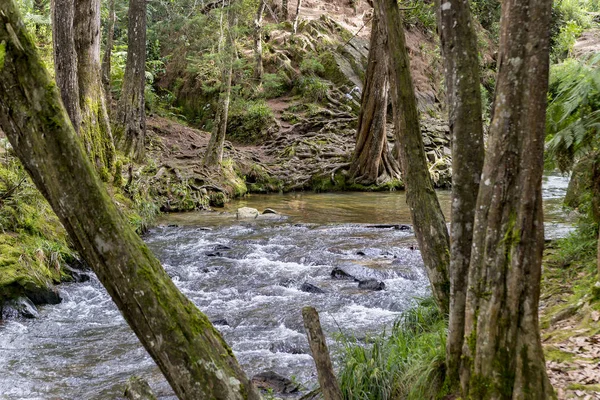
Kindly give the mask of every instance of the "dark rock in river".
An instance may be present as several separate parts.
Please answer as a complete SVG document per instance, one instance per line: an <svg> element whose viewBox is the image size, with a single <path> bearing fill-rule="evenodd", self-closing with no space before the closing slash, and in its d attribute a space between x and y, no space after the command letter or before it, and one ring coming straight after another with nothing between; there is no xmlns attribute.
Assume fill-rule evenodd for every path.
<svg viewBox="0 0 600 400"><path fill-rule="evenodd" d="M214 325L221 326L229 326L229 324L227 320L225 319L217 319L210 322Z"/></svg>
<svg viewBox="0 0 600 400"><path fill-rule="evenodd" d="M385 289L385 285L384 282L379 281L375 279L369 279L367 280L363 280L359 281L358 288L361 289L367 290L380 291Z"/></svg>
<svg viewBox="0 0 600 400"><path fill-rule="evenodd" d="M86 282L90 280L90 276L87 272L83 272L82 270L75 269L73 268L69 265L65 265L64 267L63 265L63 270L71 277L74 282Z"/></svg>
<svg viewBox="0 0 600 400"><path fill-rule="evenodd" d="M220 244L216 244L213 249L214 251L231 250L231 247L224 245Z"/></svg>
<svg viewBox="0 0 600 400"><path fill-rule="evenodd" d="M278 353L299 354L309 354L309 349L307 345L302 345L298 343L294 343L290 341L279 341L270 344L269 350L274 353Z"/></svg>
<svg viewBox="0 0 600 400"><path fill-rule="evenodd" d="M139 377L134 376L127 381L127 385L123 395L130 400L156 400L156 397L152 391L147 381Z"/></svg>
<svg viewBox="0 0 600 400"><path fill-rule="evenodd" d="M266 371L258 374L252 377L251 381L256 387L260 389L267 390L271 389L274 393L283 394L287 394L296 393L299 391L299 387L290 380L272 371Z"/></svg>
<svg viewBox="0 0 600 400"><path fill-rule="evenodd" d="M51 304L59 304L62 300L57 289L53 287L48 287L46 288L38 288L31 290L26 290L24 294L36 305Z"/></svg>
<svg viewBox="0 0 600 400"><path fill-rule="evenodd" d="M207 252L204 254L208 257L222 257L222 253L220 252Z"/></svg>
<svg viewBox="0 0 600 400"><path fill-rule="evenodd" d="M304 292L311 293L322 294L326 292L324 291L318 287L307 282L305 282L301 285L300 290Z"/></svg>
<svg viewBox="0 0 600 400"><path fill-rule="evenodd" d="M361 265L355 264L347 264L337 267L332 270L331 275L332 279L346 279L350 280L359 281L371 279L381 280L390 278L390 275L388 273L370 268Z"/></svg>
<svg viewBox="0 0 600 400"><path fill-rule="evenodd" d="M262 213L263 214L278 214L278 212L270 208L266 208Z"/></svg>
<svg viewBox="0 0 600 400"><path fill-rule="evenodd" d="M26 297L18 297L18 298L6 301L0 305L0 319L5 319L22 317L27 318L38 318L39 314L37 309L30 299Z"/></svg>
<svg viewBox="0 0 600 400"><path fill-rule="evenodd" d="M356 278L348 273L342 269L338 267L336 267L332 270L331 275L332 279L339 279L356 280Z"/></svg>

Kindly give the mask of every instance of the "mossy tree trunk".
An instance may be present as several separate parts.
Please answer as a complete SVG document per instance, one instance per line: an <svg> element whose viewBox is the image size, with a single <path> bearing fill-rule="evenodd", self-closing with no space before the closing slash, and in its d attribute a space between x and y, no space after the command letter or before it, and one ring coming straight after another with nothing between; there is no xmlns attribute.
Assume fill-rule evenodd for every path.
<svg viewBox="0 0 600 400"><path fill-rule="evenodd" d="M62 101L76 132L79 132L81 125L81 110L79 100L79 85L77 75L77 55L75 47L73 23L75 8L75 2L72 0L53 0L51 5L52 21L53 47L54 65L56 82L60 90Z"/></svg>
<svg viewBox="0 0 600 400"><path fill-rule="evenodd" d="M466 307L465 334L461 380L464 398L489 399L550 399L555 397L547 376L540 336L538 317L542 253L544 242L543 211L541 198L549 61L549 29L552 0L507 0L502 3L502 13L497 85L489 140L477 202Z"/></svg>
<svg viewBox="0 0 600 400"><path fill-rule="evenodd" d="M219 166L222 162L224 145L226 134L231 93L233 70L233 62L235 54L235 40L234 31L236 23L236 19L233 1L227 11L227 28L222 31L221 37L220 52L222 55L222 69L221 90L219 94L219 99L215 123L204 158L203 163L206 166Z"/></svg>
<svg viewBox="0 0 600 400"><path fill-rule="evenodd" d="M266 0L259 0L256 18L254 21L254 48L256 64L255 69L255 77L259 85L263 84L262 83L264 71L263 67L262 42L262 24L264 12L266 5Z"/></svg>
<svg viewBox="0 0 600 400"><path fill-rule="evenodd" d="M452 183L451 252L449 273L450 281L450 301L449 324L447 343L447 362L448 380L453 388L459 385L459 370L464 334L465 307L476 203L484 157L482 108L477 40L470 11L469 1L460 0L442 0L437 0L438 22L443 55L444 59L447 102L449 110L449 124L452 137Z"/></svg>
<svg viewBox="0 0 600 400"><path fill-rule="evenodd" d="M117 143L126 155L138 161L144 160L145 152L146 121L145 110L145 73L146 51L146 28L147 24L146 7L146 0L130 0L128 14L128 50L122 92L117 106L116 133Z"/></svg>
<svg viewBox="0 0 600 400"><path fill-rule="evenodd" d="M283 21L287 21L289 18L289 0L282 0L281 7L282 7L281 14L281 20Z"/></svg>
<svg viewBox="0 0 600 400"><path fill-rule="evenodd" d="M402 174L406 188L407 202L409 206L416 236L436 301L444 313L449 310L449 285L448 270L450 255L450 245L446 223L429 174L420 126L419 118L402 21L397 0L376 0L375 5L375 12L387 33L391 94L394 113L395 131Z"/></svg>
<svg viewBox="0 0 600 400"><path fill-rule="evenodd" d="M387 140L386 127L389 83L388 74L388 61L386 44L387 38L386 33L376 16L373 17L368 62L358 124L356 145L349 170L349 176L357 183L365 185L382 184L394 179L400 179L400 172L398 162L392 156Z"/></svg>
<svg viewBox="0 0 600 400"><path fill-rule="evenodd" d="M2 1L0 7L0 125L7 135L21 161L64 225L77 249L92 268L144 346L159 366L180 399L212 399L223 400L260 398L240 367L228 346L206 317L177 289L160 264L125 220L111 199L86 155L86 150L79 142L60 100L58 89L49 76L24 25L14 1Z"/></svg>
<svg viewBox="0 0 600 400"><path fill-rule="evenodd" d="M110 93L111 93L110 81L111 75L112 51L114 40L114 29L116 21L115 0L109 0L109 9L107 34L105 51L102 60L101 68L102 76L102 81L108 101L110 102L111 97Z"/></svg>
<svg viewBox="0 0 600 400"><path fill-rule="evenodd" d="M300 10L302 4L302 0L297 0L297 2L296 9L292 26L293 28L293 34L296 34L297 32L299 22L299 18Z"/></svg>

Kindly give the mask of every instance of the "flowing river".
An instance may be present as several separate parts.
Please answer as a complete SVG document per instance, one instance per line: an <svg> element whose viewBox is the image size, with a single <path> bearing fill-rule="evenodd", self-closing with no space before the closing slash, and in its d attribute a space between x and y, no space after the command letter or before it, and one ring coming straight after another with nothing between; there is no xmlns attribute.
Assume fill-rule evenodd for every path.
<svg viewBox="0 0 600 400"><path fill-rule="evenodd" d="M302 324L301 307L315 305L334 352L337 347L332 337L339 333L360 339L389 327L414 300L429 293L428 283L412 231L380 226L411 223L403 192L363 193L256 195L230 203L223 212L166 215L144 238L179 288L212 320L224 336L249 376L271 370L310 386L317 379ZM0 321L0 399L111 399L121 396L126 379L135 374L146 378L160 398L174 398L167 383L126 323L97 279L92 275L89 282L60 285L62 304L40 307L39 319ZM546 237L563 237L571 228L560 207L568 178L551 175L544 179ZM350 268L361 276L374 278L386 283L383 291L360 290L354 281L330 279L334 267ZM263 220L237 221L231 212L244 205L262 210L267 207L277 210L283 217ZM438 192L445 214L449 215L449 192ZM324 293L307 293L300 289L305 282L322 289Z"/></svg>

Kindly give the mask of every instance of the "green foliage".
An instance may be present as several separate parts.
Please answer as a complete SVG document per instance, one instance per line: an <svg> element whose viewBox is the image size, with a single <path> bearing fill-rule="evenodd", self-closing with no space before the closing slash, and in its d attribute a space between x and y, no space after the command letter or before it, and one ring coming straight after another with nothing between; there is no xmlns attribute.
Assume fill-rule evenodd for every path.
<svg viewBox="0 0 600 400"><path fill-rule="evenodd" d="M435 2L431 0L403 0L399 2L401 7L405 9L403 19L404 17L404 24L410 26L417 26L429 30L435 31L436 27Z"/></svg>
<svg viewBox="0 0 600 400"><path fill-rule="evenodd" d="M575 160L587 152L596 151L600 132L600 53L586 61L570 59L552 68L549 92L550 100L547 116L547 157L554 162L563 170L569 170Z"/></svg>
<svg viewBox="0 0 600 400"><path fill-rule="evenodd" d="M447 330L447 322L431 297L421 301L413 308L404 313L394 325L390 335L382 334L373 338L368 338L365 344L345 337L341 339L342 349L342 363L339 378L344 398L362 400L411 399L418 400L437 399L442 397L445 374L445 345Z"/></svg>
<svg viewBox="0 0 600 400"><path fill-rule="evenodd" d="M329 88L329 84L324 80L320 78L315 76L310 75L308 76L301 76L298 80L296 87L297 93L301 96L304 101L311 102L323 102L326 98Z"/></svg>
<svg viewBox="0 0 600 400"><path fill-rule="evenodd" d="M279 97L283 95L291 89L290 82L284 71L280 71L276 73L265 73L263 76L263 94L267 99Z"/></svg>
<svg viewBox="0 0 600 400"><path fill-rule="evenodd" d="M305 57L300 64L300 71L305 74L317 75L321 75L325 72L325 68L317 58L313 57Z"/></svg>
<svg viewBox="0 0 600 400"><path fill-rule="evenodd" d="M227 131L227 136L239 142L248 143L255 143L266 139L269 129L276 123L271 109L263 100L249 101L239 98L232 102L229 113Z"/></svg>
<svg viewBox="0 0 600 400"><path fill-rule="evenodd" d="M552 50L552 57L556 60L561 60L571 55L577 40L581 35L584 29L584 28L575 21L571 20L561 27L559 32L554 41L554 46Z"/></svg>
<svg viewBox="0 0 600 400"><path fill-rule="evenodd" d="M585 29L589 28L591 23L591 17L589 13L591 5L587 0L555 0L552 12L551 39L551 57L554 62L559 62L569 56L577 39Z"/></svg>
<svg viewBox="0 0 600 400"><path fill-rule="evenodd" d="M471 2L472 11L475 18L481 23L482 27L491 33L496 39L499 34L500 27L501 5L500 0L475 0Z"/></svg>

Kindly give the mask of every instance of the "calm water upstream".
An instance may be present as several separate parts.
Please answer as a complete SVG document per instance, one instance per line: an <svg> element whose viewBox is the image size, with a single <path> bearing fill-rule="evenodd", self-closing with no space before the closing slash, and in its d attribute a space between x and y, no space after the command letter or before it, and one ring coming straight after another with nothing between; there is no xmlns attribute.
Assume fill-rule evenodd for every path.
<svg viewBox="0 0 600 400"><path fill-rule="evenodd" d="M316 381L314 368L307 347L300 311L304 305L313 305L319 310L324 328L329 337L338 332L363 337L370 332L379 332L394 321L417 297L426 295L429 289L418 251L409 249L415 241L411 231L376 228L372 224L408 224L410 220L403 192L384 193L298 194L253 196L229 204L224 213L191 213L166 216L145 238L179 288L213 320L221 320L217 327L232 347L238 359L249 375L270 369L304 383ZM170 398L171 391L154 363L143 349L98 281L93 276L89 282L61 285L62 304L40 308L40 318L35 320L10 320L0 324L0 399L112 399L119 395L127 378L135 374L146 377L161 398ZM544 190L547 237L562 236L570 228L559 206L568 180L559 176L545 177ZM349 265L363 275L385 281L386 290L378 292L359 290L355 282L331 280L330 274L333 267ZM279 220L237 222L229 213L244 205L262 210L270 206L288 218ZM325 290L324 294L305 293L299 289L305 281ZM449 192L439 192L446 214L449 206Z"/></svg>

